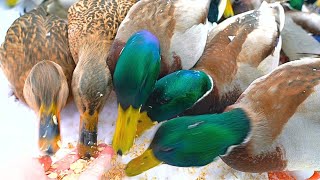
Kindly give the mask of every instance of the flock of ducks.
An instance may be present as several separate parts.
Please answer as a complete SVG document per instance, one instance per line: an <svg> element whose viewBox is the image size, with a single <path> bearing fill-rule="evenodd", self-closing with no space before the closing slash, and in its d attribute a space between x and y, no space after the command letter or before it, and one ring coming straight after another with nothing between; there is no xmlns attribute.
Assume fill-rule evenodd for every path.
<svg viewBox="0 0 320 180"><path fill-rule="evenodd" d="M60 113L66 104L74 100L80 114L79 155L84 158L97 157L97 131L100 113L113 89L116 93L118 104L118 113L112 147L119 155L126 154L140 135L157 123L161 123L149 147L144 153L127 164L125 171L128 176L134 176L162 163L180 167L203 166L210 163L219 157L232 168L247 172L291 171L308 169L319 170L320 158L317 154L320 144L317 140L320 134L319 108L320 58L320 45L313 36L320 35L320 16L316 13L304 11L305 5L303 1L292 0L288 2L268 2L256 0L231 1L189 0L80 0L61 11L65 10L68 14L52 12L52 5L60 1L48 0L42 3L13 22L0 49L0 66L11 85L15 95L20 101L24 102L38 114L40 120L39 137L39 147L44 152L51 155L59 150L60 132ZM289 26L301 28L301 37L311 38L309 42L299 38L300 34L292 39Z"/></svg>

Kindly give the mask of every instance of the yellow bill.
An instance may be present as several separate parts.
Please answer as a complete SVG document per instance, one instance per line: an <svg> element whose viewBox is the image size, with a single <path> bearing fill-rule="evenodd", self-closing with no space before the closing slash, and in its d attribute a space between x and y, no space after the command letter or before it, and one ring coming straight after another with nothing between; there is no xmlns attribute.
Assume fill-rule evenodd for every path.
<svg viewBox="0 0 320 180"><path fill-rule="evenodd" d="M42 105L40 108L39 114L40 118L39 135L39 149L49 155L52 155L60 149L61 138L60 133L60 113L58 112L55 104L53 104L49 107L47 107Z"/></svg>
<svg viewBox="0 0 320 180"><path fill-rule="evenodd" d="M140 117L140 108L136 109L131 106L125 110L124 111L120 104L119 103L118 110L118 117L116 121L116 126L115 133L113 139L112 145L114 150L120 155L124 154L128 152L132 146L135 138L137 129L138 121Z"/></svg>
<svg viewBox="0 0 320 180"><path fill-rule="evenodd" d="M127 165L125 169L125 172L127 176L135 176L140 174L148 170L161 164L162 162L157 159L154 155L152 149L149 149L146 151L140 156L130 161Z"/></svg>
<svg viewBox="0 0 320 180"><path fill-rule="evenodd" d="M228 17L234 16L234 13L231 2L230 0L227 0L226 7L224 13L224 17L226 18L230 18Z"/></svg>
<svg viewBox="0 0 320 180"><path fill-rule="evenodd" d="M10 7L12 7L16 6L19 2L19 0L6 0L6 5Z"/></svg>
<svg viewBox="0 0 320 180"><path fill-rule="evenodd" d="M153 122L148 115L147 112L142 112L138 121L137 130L136 134L138 137L142 135L145 131L149 129L156 124L157 124L157 122Z"/></svg>

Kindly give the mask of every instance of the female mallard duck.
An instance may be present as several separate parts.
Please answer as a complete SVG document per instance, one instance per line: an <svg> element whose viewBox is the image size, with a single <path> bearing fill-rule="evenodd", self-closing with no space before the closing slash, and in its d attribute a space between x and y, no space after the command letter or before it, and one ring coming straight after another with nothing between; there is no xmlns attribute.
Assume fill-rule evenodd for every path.
<svg viewBox="0 0 320 180"><path fill-rule="evenodd" d="M80 113L80 131L78 148L81 157L95 155L96 150L98 121L99 114L103 107L112 89L112 83L110 71L106 61L110 46L116 34L119 25L126 15L131 6L135 3L135 0L120 0L116 1L98 0L81 0L69 7L68 16L68 32L70 48L73 57L76 64L75 70L73 74L72 85L75 102Z"/></svg>
<svg viewBox="0 0 320 180"><path fill-rule="evenodd" d="M39 138L39 143L40 149L48 154L54 154L59 148L57 143L60 139L60 112L66 103L69 95L69 90L71 82L71 77L75 66L69 49L67 35L67 25L64 21L53 15L48 15L45 9L46 4L42 4L41 6L22 16L15 21L8 30L3 44L0 51L0 60L2 69L13 89L15 96L22 101L27 103L38 115L40 119Z"/></svg>
<svg viewBox="0 0 320 180"><path fill-rule="evenodd" d="M283 64L267 75L255 80L241 96L234 105L229 106L223 114L212 114L193 116L187 116L173 119L162 124L157 131L149 148L140 156L129 163L126 168L127 175L132 176L138 174L162 163L183 167L206 165L219 156L231 167L238 170L248 172L258 172L312 169L320 169L320 159L318 152L320 145L318 141L320 124L318 108L320 104L318 100L320 93L320 58L308 58Z"/></svg>
<svg viewBox="0 0 320 180"><path fill-rule="evenodd" d="M152 121L162 121L174 117L193 105L200 98L212 88L212 79L202 72L189 70L182 70L168 75L157 81L160 71L160 46L158 38L150 32L146 30L142 30L137 32L130 37L121 53L115 69L113 80L116 94L119 103L118 112L118 116L115 133L113 140L113 148L119 154L126 153L133 144L137 129L139 135L153 124ZM133 72L132 68L136 69ZM142 109L143 114L140 113ZM187 85L184 84L188 81Z"/></svg>
<svg viewBox="0 0 320 180"><path fill-rule="evenodd" d="M210 4L214 6L220 6L219 10L225 9L226 0L217 1L209 0L177 0L165 1L141 0L134 5L130 10L128 14L120 26L114 41L110 50L110 54L107 61L112 73L119 57L120 53L127 41L134 33L143 29L147 30L154 34L160 41L161 53L161 66L160 77L180 69L190 69L199 59L204 49L208 33L212 27L212 24L208 22L207 18ZM212 13L219 13L212 10ZM224 11L220 12L221 15Z"/></svg>
<svg viewBox="0 0 320 180"><path fill-rule="evenodd" d="M280 33L283 27L284 21L284 17L283 8L278 3L270 4L264 2L258 10L246 12L227 19L221 23L209 33L208 41L203 55L193 69L202 71L208 74L213 80L214 87L210 93L193 107L184 113L189 114L220 113L229 105L234 103L242 92L246 89L253 80L266 74L279 65L279 57L281 46L281 38Z"/></svg>

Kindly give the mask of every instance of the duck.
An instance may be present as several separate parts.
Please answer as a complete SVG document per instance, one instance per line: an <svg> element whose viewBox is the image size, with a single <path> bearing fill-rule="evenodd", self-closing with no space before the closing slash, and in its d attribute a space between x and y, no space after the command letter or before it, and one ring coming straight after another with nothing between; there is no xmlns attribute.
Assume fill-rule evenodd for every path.
<svg viewBox="0 0 320 180"><path fill-rule="evenodd" d="M211 113L221 113L229 105L233 104L247 87L256 79L270 72L279 65L279 59L282 43L281 34L284 24L284 12L282 6L278 3L271 3L263 2L259 9L236 15L227 19L222 22L209 33L208 40L204 52L199 60L192 69L202 71L209 75L213 80L214 87L210 93L193 106L185 111L182 115L191 115Z"/></svg>
<svg viewBox="0 0 320 180"><path fill-rule="evenodd" d="M158 39L160 46L160 72L156 79L159 79L178 70L185 69L190 69L196 63L203 52L209 31L214 25L208 21L208 15L210 4L215 3L213 6L218 6L223 3L226 4L225 0L215 2L210 0L195 1L185 0L163 1L141 0L133 5L120 25L110 49L107 63L115 79L115 69L118 64L119 59L129 38L134 34L142 30L145 30L151 33ZM112 146L118 154L126 154L132 145L137 126L133 124L130 129L123 127L125 125L120 122L126 122L129 120L136 125L140 116L136 115L140 113L140 108L144 103L139 103L139 107L134 104L128 104L123 106L118 106L118 116L116 122L116 129L113 137ZM129 111L133 113L128 115L126 110L130 105L134 108ZM124 98L120 94L116 96L119 99ZM126 138L127 141L122 141L121 138ZM148 98L149 94L145 94L145 98ZM157 75L157 70L152 73ZM220 17L224 14L220 12Z"/></svg>
<svg viewBox="0 0 320 180"><path fill-rule="evenodd" d="M186 110L192 107L196 104L209 93L210 93L213 87L214 87L212 78L208 75L202 71L194 70L179 70L169 74L162 78L157 81L153 90L149 96L145 104L141 108L141 112L137 127L136 136L138 137L142 135L145 131L149 129L154 125L161 122L171 119L178 116Z"/></svg>
<svg viewBox="0 0 320 180"><path fill-rule="evenodd" d="M317 100L320 94L319 87L320 81L320 58L311 58L307 57L296 61L292 61L281 65L268 74L257 79L246 89L235 103L229 106L221 114L208 114L178 117L162 123L158 129L148 149L141 155L128 163L125 170L128 176L135 176L151 168L163 163L174 166L184 167L203 166L213 161L219 157L230 167L239 171L257 173L273 171L318 170L320 166L320 160L317 154L319 147L318 139L320 124L318 119L319 115L317 108L319 104Z"/></svg>
<svg viewBox="0 0 320 180"><path fill-rule="evenodd" d="M119 27L113 43L111 47L107 62L112 74L121 51L129 38L134 33L143 29L147 30L154 34L160 41L161 53L161 69L159 77L160 78L168 74L181 69L190 69L199 59L204 49L209 31L215 26L208 20L209 7L215 18L212 18L212 21L216 21L223 14L226 4L226 0L217 1L207 0L195 1L197 0L169 0L163 1L141 0L131 7L127 15ZM218 9L218 12L214 11Z"/></svg>
<svg viewBox="0 0 320 180"><path fill-rule="evenodd" d="M67 34L67 23L58 17L47 13L46 10L47 3L43 3L37 8L16 19L12 24L8 30L3 43L0 49L0 66L10 85L17 99L30 107L37 115L39 119L39 148L42 153L52 155L59 150L59 141L61 141L60 128L60 124L61 120L60 113L64 106L72 99L71 90L70 92L72 75L75 65L70 52Z"/></svg>
<svg viewBox="0 0 320 180"><path fill-rule="evenodd" d="M111 72L109 67L106 62L109 52L110 47L115 37L118 28L131 6L137 2L134 0L119 0L115 1L101 0L80 0L72 5L68 10L68 35L70 50L74 61L76 65L72 78L72 90L75 103L80 114L79 141L77 146L79 157L84 158L97 157L97 131L99 119L99 115L113 89Z"/></svg>
<svg viewBox="0 0 320 180"><path fill-rule="evenodd" d="M120 155L125 154L129 151L133 144L136 136L140 136L146 130L152 127L155 123L163 121L174 117L197 102L200 98L212 88L212 81L209 76L202 72L193 70L182 70L168 74L159 80L157 80L160 72L160 63L161 59L160 50L160 43L158 38L148 30L140 30L131 36L123 49L117 62L113 76L114 89L116 93L118 105L118 116L116 122L116 127L112 143L114 150ZM184 86L186 81L188 81L188 85ZM132 68L136 69L133 72Z"/></svg>

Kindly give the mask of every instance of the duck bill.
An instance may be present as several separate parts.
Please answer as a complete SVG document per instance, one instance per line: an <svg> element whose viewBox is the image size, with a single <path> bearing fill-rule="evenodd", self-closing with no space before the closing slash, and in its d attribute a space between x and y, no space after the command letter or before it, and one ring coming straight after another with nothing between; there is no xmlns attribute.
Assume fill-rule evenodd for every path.
<svg viewBox="0 0 320 180"><path fill-rule="evenodd" d="M114 150L120 155L127 153L132 146L136 135L138 121L140 117L140 108L136 109L131 106L125 110L124 111L120 104L118 107L118 116L116 122L116 126L115 133L113 139L112 145Z"/></svg>
<svg viewBox="0 0 320 180"><path fill-rule="evenodd" d="M228 17L234 16L234 13L231 2L230 0L227 0L226 7L223 15L224 15L225 18L230 18Z"/></svg>
<svg viewBox="0 0 320 180"><path fill-rule="evenodd" d="M149 129L156 124L157 124L157 122L153 122L149 116L148 116L147 112L143 112L143 114L142 112L138 121L137 130L136 134L138 137L142 135L145 131Z"/></svg>
<svg viewBox="0 0 320 180"><path fill-rule="evenodd" d="M6 5L11 8L17 5L19 1L20 0L6 0Z"/></svg>
<svg viewBox="0 0 320 180"><path fill-rule="evenodd" d="M45 108L42 106L39 111L40 115L39 138L39 147L41 151L48 155L52 155L58 151L60 147L61 140L60 133L60 114L57 110L55 105L51 105L51 107L49 108Z"/></svg>
<svg viewBox="0 0 320 180"><path fill-rule="evenodd" d="M153 152L152 149L149 149L146 151L140 156L130 161L127 165L125 169L125 172L127 176L135 176L140 174L148 170L161 164L162 162L160 161L155 157Z"/></svg>
<svg viewBox="0 0 320 180"><path fill-rule="evenodd" d="M85 114L80 116L80 132L78 146L78 153L81 158L88 158L92 157L96 158L98 156L97 145L97 137L98 117L98 113L96 112L91 115Z"/></svg>

